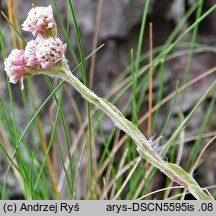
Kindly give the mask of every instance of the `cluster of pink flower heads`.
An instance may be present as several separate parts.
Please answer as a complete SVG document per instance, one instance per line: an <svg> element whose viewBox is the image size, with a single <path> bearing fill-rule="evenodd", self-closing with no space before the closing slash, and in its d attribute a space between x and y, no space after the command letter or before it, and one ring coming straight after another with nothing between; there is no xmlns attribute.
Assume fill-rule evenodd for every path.
<svg viewBox="0 0 216 216"><path fill-rule="evenodd" d="M13 49L8 57L5 61L5 70L7 73L10 82L15 84L19 80L26 76L36 74L38 70L44 70L51 69L59 62L63 59L66 48L66 44L63 44L61 40L56 37L57 30L55 21L53 15L52 8L51 6L45 7L39 7L37 6L32 8L28 14L27 18L22 25L23 30L31 32L35 37L36 34L36 39L29 41L26 46L24 50Z"/></svg>

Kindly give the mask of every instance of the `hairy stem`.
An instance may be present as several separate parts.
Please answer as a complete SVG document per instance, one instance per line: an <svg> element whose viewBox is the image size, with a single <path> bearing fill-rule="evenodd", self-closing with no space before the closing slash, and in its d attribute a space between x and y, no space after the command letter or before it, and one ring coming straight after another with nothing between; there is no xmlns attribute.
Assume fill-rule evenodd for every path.
<svg viewBox="0 0 216 216"><path fill-rule="evenodd" d="M201 188L192 177L188 174L181 168L176 165L171 164L164 161L155 151L152 147L150 142L146 138L140 131L137 127L124 117L122 113L112 104L106 100L97 96L96 94L89 89L71 73L68 67L66 62L63 63L61 69L61 73L58 69L58 73L52 74L52 76L56 76L64 80L73 86L85 99L99 108L107 115L112 119L114 123L118 128L122 130L131 137L137 146L137 150L142 157L157 168L172 180L183 186L193 194L195 198L205 200L212 199L206 194L205 194ZM50 73L46 73L46 75L51 75Z"/></svg>

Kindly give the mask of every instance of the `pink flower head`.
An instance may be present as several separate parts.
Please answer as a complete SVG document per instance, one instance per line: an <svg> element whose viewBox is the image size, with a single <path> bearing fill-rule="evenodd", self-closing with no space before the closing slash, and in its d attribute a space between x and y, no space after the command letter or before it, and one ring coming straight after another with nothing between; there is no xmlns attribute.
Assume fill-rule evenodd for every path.
<svg viewBox="0 0 216 216"><path fill-rule="evenodd" d="M52 37L44 39L45 38L41 38L36 48L36 58L42 69L49 69L51 68L61 60L62 60L63 56L67 46L64 44L62 42L59 38L50 38Z"/></svg>
<svg viewBox="0 0 216 216"><path fill-rule="evenodd" d="M9 81L14 84L19 80L25 76L29 75L30 74L26 66L26 62L24 53L25 51L23 50L13 49L8 57L5 61L4 63L5 65L5 72L6 70L8 77L9 75Z"/></svg>
<svg viewBox="0 0 216 216"><path fill-rule="evenodd" d="M37 68L40 67L40 66L37 60L36 55L36 48L40 40L41 40L40 37L37 37L36 40L32 40L28 42L26 46L25 51L26 66L33 68Z"/></svg>
<svg viewBox="0 0 216 216"><path fill-rule="evenodd" d="M53 16L53 11L51 5L47 6L49 7L39 7L37 6L32 8L29 12L27 18L22 25L24 31L32 32L33 35L38 34L44 36L44 37L51 36L55 37L57 33L56 23Z"/></svg>

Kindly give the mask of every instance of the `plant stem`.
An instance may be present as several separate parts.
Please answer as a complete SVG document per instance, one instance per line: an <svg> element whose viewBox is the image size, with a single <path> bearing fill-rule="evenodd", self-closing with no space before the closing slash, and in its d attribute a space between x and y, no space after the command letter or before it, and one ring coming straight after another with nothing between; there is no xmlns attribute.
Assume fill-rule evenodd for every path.
<svg viewBox="0 0 216 216"><path fill-rule="evenodd" d="M198 199L204 200L211 199L208 195L206 195L197 183L181 168L176 165L173 165L166 162L160 157L160 155L155 152L151 145L151 142L147 140L145 136L143 135L137 127L124 117L122 113L112 104L106 100L99 97L89 89L71 73L66 62L62 64L61 70L54 74L46 73L46 75L58 76L60 78L64 80L73 86L86 100L102 110L106 114L112 119L114 123L118 128L122 130L131 137L137 146L137 150L141 156L156 167L167 176L172 180L183 186L188 190Z"/></svg>

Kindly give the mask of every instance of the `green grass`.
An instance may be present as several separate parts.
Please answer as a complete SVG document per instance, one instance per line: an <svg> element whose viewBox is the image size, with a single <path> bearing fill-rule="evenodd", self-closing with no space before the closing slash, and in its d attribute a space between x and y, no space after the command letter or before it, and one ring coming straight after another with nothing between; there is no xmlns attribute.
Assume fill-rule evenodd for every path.
<svg viewBox="0 0 216 216"><path fill-rule="evenodd" d="M10 199L10 190L8 184L9 178L16 177L18 187L23 188L23 199L105 199L106 195L110 199L136 199L155 190L172 185L169 179L160 176L158 170L148 164L143 160L137 161L138 154L134 142L114 127L107 136L102 126L105 114L99 111L83 100L74 99L78 107L86 106L86 113L83 117L82 127L74 127L72 132L62 106L66 94L64 81L54 87L50 78L44 77L50 92L38 107L36 102L34 88L34 77L29 79L24 91L19 93L25 118L25 126L21 128L16 115L17 108L14 96L14 88L6 79L8 100L0 94L0 126L5 129L0 131L0 148L2 152L8 158L8 167L5 174L4 184L0 188L0 195L2 199ZM175 163L179 149L177 144L183 131L187 131L187 126L192 116L204 106L206 111L197 133L197 138L194 142L187 159L183 164L186 171L190 172L203 147L208 140L203 138L204 133L209 130L209 120L214 110L216 96L210 96L206 93L200 96L201 100L197 102L186 117L182 121L183 105L187 99L187 94L185 90L178 94L178 89L189 81L192 60L196 50L202 48L207 51L215 53L216 49L205 44L198 43L197 38L199 24L215 11L216 6L201 14L203 1L199 0L185 14L163 45L153 49L153 80L159 76L158 86L154 91L154 105L160 104L163 99L167 96L165 91L166 79L166 67L170 54L174 54L183 49L188 51L186 67L183 84L176 80L172 81L177 85L171 90L176 93L166 104L169 108L168 113L163 113L163 107L159 107L153 113L152 131L163 137L160 141L162 147L166 146L161 156L169 155L169 161ZM150 52L142 53L141 49L145 32L148 26L147 17L150 1L146 1L144 9L140 32L136 47L131 47L131 53L127 53L131 60L130 65L121 72L105 96L112 104L117 104L126 93L132 92L122 111L126 117L131 109L130 119L146 134L145 126L148 122L144 121L140 124L141 117L146 114L148 105L149 71L148 59ZM58 2L53 0L53 5L59 25L65 37L61 39L66 41L68 46L67 53L76 65L72 72L80 72L84 84L88 86L88 70L86 63L90 58L102 49L106 52L106 47L100 46L91 54L86 54L79 28L72 0L68 0L67 20L65 22L59 10ZM182 98L174 130L170 131L173 116L173 112L178 97ZM0 36L1 54L4 60L9 53L6 54L5 37L0 26ZM75 53L75 45L70 42L69 28L74 28L77 41L78 54ZM53 101L53 119L48 122L42 116L42 111L50 109ZM196 20L184 32L180 33L182 27L192 14L196 14ZM173 194L165 191L146 198L151 199L168 198ZM97 134L101 139L104 146L97 147L94 142L94 138ZM51 131L44 141L43 137L45 126L49 126ZM158 124L160 117L165 115L163 127L159 129ZM186 44L183 40L190 32L192 36L191 41ZM17 33L17 37L21 37L25 41L22 35L10 21L6 18ZM181 199L182 190L175 190L175 194L180 195L176 198ZM44 142L47 146L47 151L42 151ZM50 169L49 157L55 170ZM154 186L158 181L159 177L162 185ZM70 116L74 116L72 107ZM215 197L215 188L211 192ZM215 84L211 87L215 92ZM53 172L57 177L53 179ZM79 123L73 122L74 126ZM93 158L98 154L97 159ZM72 20L73 25L69 25ZM211 100L206 100L209 96ZM189 147L184 144L184 148ZM122 87L116 90L118 86Z"/></svg>

